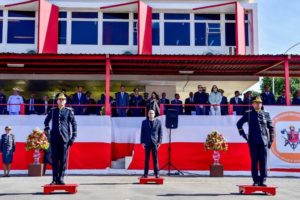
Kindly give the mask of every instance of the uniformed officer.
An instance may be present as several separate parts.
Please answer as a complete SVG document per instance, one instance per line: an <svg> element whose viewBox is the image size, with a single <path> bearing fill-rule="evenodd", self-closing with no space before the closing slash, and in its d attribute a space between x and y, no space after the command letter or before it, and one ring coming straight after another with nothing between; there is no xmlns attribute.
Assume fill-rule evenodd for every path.
<svg viewBox="0 0 300 200"><path fill-rule="evenodd" d="M249 110L243 116L237 123L237 127L241 136L248 142L250 152L251 160L251 170L253 181L254 181L253 186L266 186L265 182L267 175L267 158L268 150L271 146L273 141L274 134L274 130L271 119L269 113L262 110L262 101L260 97L256 97L252 102L253 109ZM248 123L249 131L247 136L243 129L243 124L247 122ZM258 163L259 165L260 175L258 175Z"/></svg>
<svg viewBox="0 0 300 200"><path fill-rule="evenodd" d="M51 184L59 184L64 185L64 178L69 147L72 145L77 135L76 130L77 132L77 125L74 116L74 114L71 108L65 107L66 99L65 95L62 93L58 96L57 101L58 107L53 108L49 111L47 116L44 122L45 126L45 131L48 132L50 131L49 123L52 119L52 124L50 134L50 139L52 158L52 163L53 179ZM72 126L72 132L70 128L71 128Z"/></svg>

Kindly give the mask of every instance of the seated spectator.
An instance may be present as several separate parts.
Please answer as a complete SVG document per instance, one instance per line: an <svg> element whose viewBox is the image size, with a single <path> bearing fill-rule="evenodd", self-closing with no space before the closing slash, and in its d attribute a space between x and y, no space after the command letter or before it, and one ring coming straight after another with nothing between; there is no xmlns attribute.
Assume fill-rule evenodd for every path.
<svg viewBox="0 0 300 200"><path fill-rule="evenodd" d="M228 103L228 100L226 96L224 96L224 90L222 89L217 90L220 92L222 96L221 107L221 115L228 115L228 105L227 107Z"/></svg>
<svg viewBox="0 0 300 200"><path fill-rule="evenodd" d="M265 84L264 91L261 95L262 101L263 101L263 105L275 105L275 97L273 93L271 92L270 91L270 86L266 85Z"/></svg>
<svg viewBox="0 0 300 200"><path fill-rule="evenodd" d="M209 102L211 105L211 107L210 112L211 110L211 115L221 115L221 112L220 105L222 101L222 96L220 92L218 92L218 87L215 85L213 85L211 91L210 95L209 96Z"/></svg>
<svg viewBox="0 0 300 200"><path fill-rule="evenodd" d="M174 98L171 102L171 106L172 104L171 108L177 110L179 115L182 115L183 114L183 110L182 101L180 100L180 96L177 92L174 96L175 96L175 100ZM178 103L178 107L177 105Z"/></svg>
<svg viewBox="0 0 300 200"><path fill-rule="evenodd" d="M300 105L300 89L298 89L295 93L292 101L292 105Z"/></svg>
<svg viewBox="0 0 300 200"><path fill-rule="evenodd" d="M284 89L281 93L281 94L277 99L276 104L279 105L286 105L286 102L285 91Z"/></svg>
<svg viewBox="0 0 300 200"><path fill-rule="evenodd" d="M3 90L1 88L0 93L0 115L5 114L6 106L5 104L8 103L6 101L6 97ZM2 104L4 105L1 105Z"/></svg>
<svg viewBox="0 0 300 200"><path fill-rule="evenodd" d="M204 85L203 88L203 92L205 95L206 100L207 98L206 104L209 104L209 95L206 91L206 87ZM210 106L208 105L204 107L206 108L205 109L206 115L209 115L210 110Z"/></svg>
<svg viewBox="0 0 300 200"><path fill-rule="evenodd" d="M194 113L195 111L195 106L193 105L194 103L194 96L193 92L190 92L189 95L189 97L185 99L185 107L184 105L185 111L185 115L191 115L193 111Z"/></svg>
<svg viewBox="0 0 300 200"><path fill-rule="evenodd" d="M240 92L239 91L235 91L234 95L235 95L234 97L230 99L230 104L234 105L233 107L233 111L235 115L243 115L243 107L241 106L243 103L242 99L238 96L240 96Z"/></svg>

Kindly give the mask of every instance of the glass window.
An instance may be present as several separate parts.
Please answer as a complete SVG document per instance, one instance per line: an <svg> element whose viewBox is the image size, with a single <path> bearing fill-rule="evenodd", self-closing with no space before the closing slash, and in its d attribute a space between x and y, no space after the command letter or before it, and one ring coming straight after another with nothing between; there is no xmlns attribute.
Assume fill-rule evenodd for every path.
<svg viewBox="0 0 300 200"><path fill-rule="evenodd" d="M129 22L120 22L106 21L108 22L103 22L103 45L128 45L129 43Z"/></svg>
<svg viewBox="0 0 300 200"><path fill-rule="evenodd" d="M103 13L103 19L122 19L120 20L124 19L122 20L126 19L129 19L129 14L127 13Z"/></svg>
<svg viewBox="0 0 300 200"><path fill-rule="evenodd" d="M160 40L159 35L160 31L159 30L159 22L152 22L152 45L157 46L159 46L159 38ZM133 28L134 30L133 39L134 45L137 45L137 22L134 22Z"/></svg>
<svg viewBox="0 0 300 200"><path fill-rule="evenodd" d="M94 21L72 21L71 41L71 44L90 44L88 45L98 44L98 22Z"/></svg>
<svg viewBox="0 0 300 200"><path fill-rule="evenodd" d="M59 18L67 18L67 12L59 12Z"/></svg>
<svg viewBox="0 0 300 200"><path fill-rule="evenodd" d="M98 13L96 12L72 12L72 18L80 18L89 19L93 19L98 18Z"/></svg>
<svg viewBox="0 0 300 200"><path fill-rule="evenodd" d="M235 14L226 14L225 17L226 20L235 20Z"/></svg>
<svg viewBox="0 0 300 200"><path fill-rule="evenodd" d="M190 19L190 15L188 14L183 14L169 13L165 13L164 15L164 19L167 20L188 20Z"/></svg>
<svg viewBox="0 0 300 200"><path fill-rule="evenodd" d="M2 38L3 26L3 22L1 18L0 21L0 43L2 43Z"/></svg>
<svg viewBox="0 0 300 200"><path fill-rule="evenodd" d="M8 13L8 17L14 17L29 18L34 18L35 16L35 12L33 11L9 11Z"/></svg>
<svg viewBox="0 0 300 200"><path fill-rule="evenodd" d="M33 20L9 20L8 23L8 32L7 43L11 43L30 44L34 44L35 25L35 21Z"/></svg>
<svg viewBox="0 0 300 200"><path fill-rule="evenodd" d="M165 25L164 32L164 45L184 46L189 46L190 44L190 23L183 23L185 22L179 23L165 22L164 27Z"/></svg>
<svg viewBox="0 0 300 200"><path fill-rule="evenodd" d="M67 27L67 22L65 21L59 21L59 28L58 32L59 30L58 37L58 44L66 44Z"/></svg>
<svg viewBox="0 0 300 200"><path fill-rule="evenodd" d="M226 46L236 46L236 40L235 27L235 23L225 23L225 42Z"/></svg>
<svg viewBox="0 0 300 200"><path fill-rule="evenodd" d="M195 20L220 20L220 14L195 14Z"/></svg>
<svg viewBox="0 0 300 200"><path fill-rule="evenodd" d="M207 45L210 46L221 46L221 41L220 24L218 23L208 23L208 40Z"/></svg>
<svg viewBox="0 0 300 200"><path fill-rule="evenodd" d="M206 46L206 23L195 23L195 45L198 46Z"/></svg>
<svg viewBox="0 0 300 200"><path fill-rule="evenodd" d="M0 10L0 17L3 17L3 12L4 11Z"/></svg>
<svg viewBox="0 0 300 200"><path fill-rule="evenodd" d="M249 46L249 24L247 23L245 23L245 32L246 46Z"/></svg>

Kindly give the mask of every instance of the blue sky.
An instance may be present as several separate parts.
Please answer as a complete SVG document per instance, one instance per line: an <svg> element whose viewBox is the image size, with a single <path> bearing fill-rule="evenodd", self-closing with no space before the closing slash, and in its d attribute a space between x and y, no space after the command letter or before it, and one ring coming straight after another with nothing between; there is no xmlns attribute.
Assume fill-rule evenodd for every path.
<svg viewBox="0 0 300 200"><path fill-rule="evenodd" d="M288 48L295 44L300 42L300 0L257 0L258 7L259 39L259 54L281 54L285 52ZM291 54L300 54L300 44L298 46L292 49L287 53Z"/></svg>

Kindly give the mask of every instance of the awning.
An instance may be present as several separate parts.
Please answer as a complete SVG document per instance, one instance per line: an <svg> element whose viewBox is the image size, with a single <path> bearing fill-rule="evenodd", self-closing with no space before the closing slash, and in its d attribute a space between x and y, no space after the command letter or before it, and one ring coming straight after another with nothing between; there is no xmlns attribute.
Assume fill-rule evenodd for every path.
<svg viewBox="0 0 300 200"><path fill-rule="evenodd" d="M284 77L284 61L288 58L291 77L300 77L300 55L244 55L179 55L109 55L111 66L111 73L118 75L211 75L234 76L269 76ZM75 54L0 54L0 69L1 73L14 74L91 74L105 74L106 55L90 54L91 55Z"/></svg>

